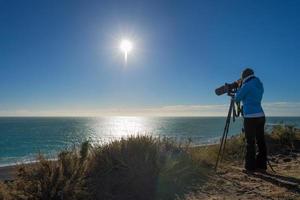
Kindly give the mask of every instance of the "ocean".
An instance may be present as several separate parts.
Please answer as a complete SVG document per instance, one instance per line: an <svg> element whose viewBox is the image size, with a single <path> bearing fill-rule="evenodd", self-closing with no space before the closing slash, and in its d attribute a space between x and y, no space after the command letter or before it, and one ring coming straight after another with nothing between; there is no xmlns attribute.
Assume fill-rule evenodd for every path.
<svg viewBox="0 0 300 200"><path fill-rule="evenodd" d="M222 134L225 123L225 117L105 117L99 118L77 117L0 117L0 166L12 165L17 163L30 162L35 160L36 156L40 153L44 154L48 158L55 158L59 151L76 147L84 141L89 141L94 144L99 144L108 142L112 140L133 135L149 135L173 138L178 141L185 142L191 139L193 144L198 145L213 143L219 140ZM294 125L300 128L300 117L268 117L266 128L276 124L283 123ZM242 119L238 118L230 127L229 135L240 134L242 127Z"/></svg>

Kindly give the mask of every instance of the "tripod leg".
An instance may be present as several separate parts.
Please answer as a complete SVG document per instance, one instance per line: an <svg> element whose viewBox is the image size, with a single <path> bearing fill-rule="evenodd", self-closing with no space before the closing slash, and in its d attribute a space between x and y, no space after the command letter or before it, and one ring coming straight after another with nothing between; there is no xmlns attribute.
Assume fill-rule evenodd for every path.
<svg viewBox="0 0 300 200"><path fill-rule="evenodd" d="M276 173L276 172L273 168L268 158L267 159L267 163L272 171L272 172Z"/></svg>
<svg viewBox="0 0 300 200"><path fill-rule="evenodd" d="M230 104L230 105L226 121L222 137L218 153L217 160L215 166L215 170L217 170L218 164L220 160L220 155L223 155L222 151L225 147L226 140L229 128L230 121L232 110L232 106L234 102L232 98Z"/></svg>
<svg viewBox="0 0 300 200"><path fill-rule="evenodd" d="M223 147L221 157L221 161L222 161L224 156L226 143L228 134L229 128L230 123L228 123L227 129L225 135Z"/></svg>
<svg viewBox="0 0 300 200"><path fill-rule="evenodd" d="M223 148L224 142L225 134L227 127L227 123L226 123L223 134L220 145L217 159L215 167L215 170L217 170L220 159L220 156Z"/></svg>
<svg viewBox="0 0 300 200"><path fill-rule="evenodd" d="M227 128L227 124L226 122L225 127L223 133L223 134L220 145L217 158L215 166L215 170L217 170L218 164L220 159L221 151L223 148L225 133Z"/></svg>
<svg viewBox="0 0 300 200"><path fill-rule="evenodd" d="M224 142L221 156L221 161L222 161L224 156L226 144L228 134L229 130L231 116L233 112L234 108L234 102L232 98L231 100L230 109L228 114L229 118L226 119L228 119L227 124L227 128L225 134Z"/></svg>

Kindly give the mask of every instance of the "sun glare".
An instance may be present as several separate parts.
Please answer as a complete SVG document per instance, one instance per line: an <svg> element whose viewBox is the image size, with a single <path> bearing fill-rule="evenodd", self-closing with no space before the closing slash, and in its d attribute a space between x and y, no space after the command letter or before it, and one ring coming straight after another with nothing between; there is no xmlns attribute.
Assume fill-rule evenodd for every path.
<svg viewBox="0 0 300 200"><path fill-rule="evenodd" d="M125 63L127 63L128 55L132 50L133 49L133 45L131 41L126 39L123 39L120 44L120 50L124 53L124 57Z"/></svg>

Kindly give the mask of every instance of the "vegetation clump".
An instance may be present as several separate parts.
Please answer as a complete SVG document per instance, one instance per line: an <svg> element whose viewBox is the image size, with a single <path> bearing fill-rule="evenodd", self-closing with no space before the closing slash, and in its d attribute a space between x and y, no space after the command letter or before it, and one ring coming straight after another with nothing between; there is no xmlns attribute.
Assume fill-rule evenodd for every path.
<svg viewBox="0 0 300 200"><path fill-rule="evenodd" d="M46 159L40 155L36 164L27 165L23 165L18 168L17 174L15 179L9 186L11 199L25 200L29 199L36 200L57 200L62 199L66 200L79 199L84 199L88 196L85 187L85 175L88 162L88 148L89 144L86 142L81 145L80 151L75 150L69 151L64 151L59 154L56 161Z"/></svg>
<svg viewBox="0 0 300 200"><path fill-rule="evenodd" d="M279 124L281 125L275 125L269 133L265 134L265 137L268 151L268 155L281 154L288 154L294 151L299 151L300 147L300 130L291 125ZM225 165L229 163L235 162L240 164L244 161L244 157L246 149L245 142L246 142L244 133L240 133L242 134L236 135L231 137L227 140L223 158L223 162ZM211 167L213 167L217 158L218 153L219 149L219 144L211 144L213 145L194 147L189 150L195 159Z"/></svg>
<svg viewBox="0 0 300 200"><path fill-rule="evenodd" d="M154 138L149 136L137 136L125 139L117 140L105 145L92 147L87 143L82 144L81 149L77 150L65 151L60 153L56 161L47 160L40 156L36 164L20 166L14 181L3 186L6 189L0 193L4 199L35 200L54 200L58 199L71 200L91 199L95 200L100 199L124 200L129 199L174 199L183 195L185 191L189 190L205 181L207 177L207 171L199 163L198 164L188 150L169 140L165 139Z"/></svg>
<svg viewBox="0 0 300 200"><path fill-rule="evenodd" d="M162 140L148 136L137 136L113 142L104 146L93 149L92 161L90 164L88 174L88 186L95 199L173 199L175 194L180 195L188 187L200 182L200 177L205 180L204 172L188 153L185 149L168 140Z"/></svg>
<svg viewBox="0 0 300 200"><path fill-rule="evenodd" d="M273 130L271 135L272 139L277 140L279 141L280 145L290 149L292 150L296 148L295 147L297 139L297 135L296 133L297 129L292 125L287 125L281 124L273 127Z"/></svg>

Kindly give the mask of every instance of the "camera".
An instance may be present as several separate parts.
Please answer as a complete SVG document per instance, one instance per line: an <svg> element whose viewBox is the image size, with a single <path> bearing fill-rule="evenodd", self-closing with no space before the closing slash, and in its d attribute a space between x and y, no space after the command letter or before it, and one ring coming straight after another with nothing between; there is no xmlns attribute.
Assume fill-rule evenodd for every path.
<svg viewBox="0 0 300 200"><path fill-rule="evenodd" d="M239 82L242 80L239 80L235 81L231 83L226 83L222 86L216 89L215 90L216 95L220 96L221 95L225 94L225 93L230 96L234 95L239 87L240 87Z"/></svg>

